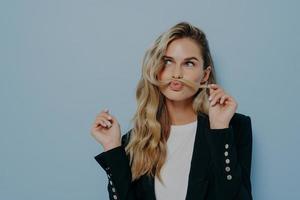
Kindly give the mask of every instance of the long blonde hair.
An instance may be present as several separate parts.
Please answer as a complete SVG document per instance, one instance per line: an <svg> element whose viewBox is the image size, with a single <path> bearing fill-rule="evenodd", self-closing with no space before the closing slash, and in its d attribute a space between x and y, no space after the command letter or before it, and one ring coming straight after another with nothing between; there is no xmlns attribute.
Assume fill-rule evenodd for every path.
<svg viewBox="0 0 300 200"><path fill-rule="evenodd" d="M186 22L180 22L172 27L157 38L152 46L146 51L142 64L142 74L137 86L136 94L137 104L137 109L135 115L131 120L133 123L133 127L131 131L129 142L125 148L126 154L130 156L130 161L132 176L132 182L145 174L155 176L155 174L162 183L160 171L166 159L166 143L169 136L170 128L170 121L165 103L165 98L159 90L157 76L163 65L163 57L169 43L176 39L183 38L189 38L196 42L200 49L204 63L203 69L205 70L208 66L211 66L211 72L208 80L208 84L212 83L216 83L213 63L205 34L198 28ZM193 97L193 109L196 113L201 112L208 114L208 92L204 89L199 89Z"/></svg>

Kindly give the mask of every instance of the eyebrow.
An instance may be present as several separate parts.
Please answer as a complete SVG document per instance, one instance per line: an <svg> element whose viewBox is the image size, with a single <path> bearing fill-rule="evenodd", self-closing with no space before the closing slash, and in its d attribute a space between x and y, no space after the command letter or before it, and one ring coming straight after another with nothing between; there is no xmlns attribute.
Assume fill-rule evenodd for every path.
<svg viewBox="0 0 300 200"><path fill-rule="evenodd" d="M199 62L201 62L195 57L187 57L189 58L185 58L184 61L189 60L195 59L196 60ZM163 56L163 59L170 59L174 60L172 57L168 56Z"/></svg>

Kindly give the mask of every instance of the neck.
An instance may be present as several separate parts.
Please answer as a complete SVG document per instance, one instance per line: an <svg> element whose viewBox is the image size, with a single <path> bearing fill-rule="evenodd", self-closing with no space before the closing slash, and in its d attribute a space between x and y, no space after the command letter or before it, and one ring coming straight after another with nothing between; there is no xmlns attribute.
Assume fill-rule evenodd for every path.
<svg viewBox="0 0 300 200"><path fill-rule="evenodd" d="M174 101L166 100L166 106L168 110L169 115L171 122L172 125L181 125L185 124L190 123L197 120L197 115L194 111L192 107L192 102L191 100L179 101Z"/></svg>

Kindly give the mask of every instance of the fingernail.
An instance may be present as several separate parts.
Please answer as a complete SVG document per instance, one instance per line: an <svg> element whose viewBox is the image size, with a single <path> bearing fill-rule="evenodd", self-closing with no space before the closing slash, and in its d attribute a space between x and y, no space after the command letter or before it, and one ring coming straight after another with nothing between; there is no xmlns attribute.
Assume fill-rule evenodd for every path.
<svg viewBox="0 0 300 200"><path fill-rule="evenodd" d="M109 117L107 118L111 120L113 118L111 116L107 116Z"/></svg>
<svg viewBox="0 0 300 200"><path fill-rule="evenodd" d="M208 100L211 101L211 96L209 96Z"/></svg>

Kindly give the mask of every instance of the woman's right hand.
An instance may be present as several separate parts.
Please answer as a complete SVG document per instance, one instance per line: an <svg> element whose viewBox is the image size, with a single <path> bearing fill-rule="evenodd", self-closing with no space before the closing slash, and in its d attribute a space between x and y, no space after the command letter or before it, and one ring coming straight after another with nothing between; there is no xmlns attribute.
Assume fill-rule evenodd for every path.
<svg viewBox="0 0 300 200"><path fill-rule="evenodd" d="M108 109L106 109L97 115L91 129L91 134L103 147L105 152L113 148L117 147L121 145L121 135L120 126L116 118L108 113Z"/></svg>

